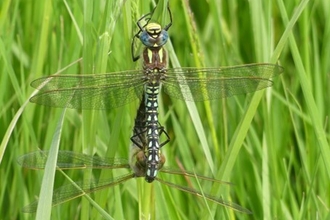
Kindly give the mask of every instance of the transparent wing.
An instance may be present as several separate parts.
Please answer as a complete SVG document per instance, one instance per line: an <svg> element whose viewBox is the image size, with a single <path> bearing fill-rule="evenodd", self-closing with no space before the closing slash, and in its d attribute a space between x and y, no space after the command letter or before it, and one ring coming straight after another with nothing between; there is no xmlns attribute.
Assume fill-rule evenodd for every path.
<svg viewBox="0 0 330 220"><path fill-rule="evenodd" d="M111 187L138 176L132 172L126 175L113 179L109 179L97 181L92 179L88 182L77 182L63 186L55 190L53 194L52 205L54 206L96 191L106 188ZM59 151L58 156L57 166L62 169L102 168L107 168L111 169L118 168L131 168L125 159L114 159L104 158L66 151ZM208 194L204 194L192 188L179 185L157 178L155 179L163 184L167 185L171 187L194 195L200 197L205 197L206 199L221 205L234 209L234 210L250 214L250 211L236 204ZM32 169L44 169L49 151L37 151L22 156L18 158L18 162L21 166ZM159 172L170 174L193 177L203 180L230 185L231 183L218 180L200 175L190 172L171 168L163 167ZM35 212L38 204L38 199L23 208L23 212Z"/></svg>
<svg viewBox="0 0 330 220"><path fill-rule="evenodd" d="M106 74L90 75L55 75L34 80L31 84L31 86L40 90L38 94L32 97L30 101L37 104L54 107L81 109L112 109L126 104L142 96L143 89L143 85L146 79L142 70L134 70L132 71L118 72Z"/></svg>
<svg viewBox="0 0 330 220"><path fill-rule="evenodd" d="M191 172L184 170L177 169L173 168L166 167L162 167L159 172L164 173L176 175L178 175L190 177L197 178L201 180L204 180L212 182L221 183L219 184L234 185L230 182L223 181L208 177L204 176Z"/></svg>
<svg viewBox="0 0 330 220"><path fill-rule="evenodd" d="M42 105L56 107L82 109L112 109L126 104L138 98L142 97L144 83L148 80L141 70L129 71L95 75L84 75L76 76L58 75L41 78L36 80L30 84L41 91L33 97L29 101ZM250 65L235 66L219 68L179 68L169 69L164 80L162 80L165 92L172 97L189 101L199 101L223 98L239 94L250 93L271 86L272 82L270 78L275 77L283 72L283 67L272 64L248 64Z"/></svg>
<svg viewBox="0 0 330 220"><path fill-rule="evenodd" d="M83 154L71 152L72 151L59 151L57 164L58 168L65 169L81 169L85 168L102 169L131 168L130 167L126 159L119 159L103 158L96 156L91 156ZM89 180L91 181L87 183L77 182L72 184L66 185L55 190L53 196L52 205L54 206L84 195L93 192L109 187L119 184L128 180L136 176L135 174L131 173L115 179L100 180L102 181ZM22 156L18 158L18 163L22 166L31 169L44 169L47 159L49 151L36 151ZM37 208L38 202L37 200L26 206L23 208L23 212L35 212Z"/></svg>
<svg viewBox="0 0 330 220"><path fill-rule="evenodd" d="M157 177L156 176L156 180L163 184L167 185L168 186L179 190L193 195L199 197L204 198L210 201L214 202L218 204L232 209L240 212L248 214L252 214L252 212L247 209L242 207L239 205L235 203L223 200L222 198L213 196L208 194L202 193L201 192L191 188L175 184L161 179Z"/></svg>
<svg viewBox="0 0 330 220"><path fill-rule="evenodd" d="M164 90L169 96L180 99L190 101L200 101L224 98L235 95L254 92L271 86L273 82L270 79L279 75L284 71L282 66L271 64L248 64L248 65L214 68L181 68L169 69L166 74L166 78L162 81Z"/></svg>
<svg viewBox="0 0 330 220"><path fill-rule="evenodd" d="M86 168L97 169L107 169L126 168L130 168L128 161L126 159L122 159L102 158L97 156L93 156L77 153L70 151L59 151L58 154L57 166L61 169L82 169ZM31 169L44 169L48 157L49 151L36 151L31 153L23 155L17 159L18 163L23 167Z"/></svg>
<svg viewBox="0 0 330 220"><path fill-rule="evenodd" d="M53 206L63 203L90 193L103 189L117 185L135 177L135 174L131 173L130 173L115 179L104 180L98 181L91 180L91 181L87 183L79 182L63 186L55 190L53 194L52 203ZM36 211L38 204L38 200L35 200L35 201L24 207L22 211L24 212L31 213L36 212Z"/></svg>

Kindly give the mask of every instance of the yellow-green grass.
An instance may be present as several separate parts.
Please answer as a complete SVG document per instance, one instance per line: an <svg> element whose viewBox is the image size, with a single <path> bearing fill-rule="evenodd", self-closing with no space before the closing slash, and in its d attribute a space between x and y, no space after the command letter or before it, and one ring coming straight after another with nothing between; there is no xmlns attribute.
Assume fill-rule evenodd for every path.
<svg viewBox="0 0 330 220"><path fill-rule="evenodd" d="M182 166L187 170L234 183L232 187L191 180L195 188L238 204L252 211L252 215L243 214L157 183L148 184L141 178L90 195L93 201L85 197L76 199L52 208L48 204L52 191L52 183L57 187L71 182L61 173L56 171L55 181L52 180L54 165L43 171L22 169L15 161L19 156L39 149L68 150L109 157L128 158L130 138L138 101L110 111L92 111L66 110L63 120L61 116L64 110L35 105L27 102L34 91L28 84L34 79L56 73L81 58L83 59L59 74L95 74L139 68L140 64L132 62L130 48L132 36L137 30L135 23L139 17L151 11L156 3L152 1L34 1L2 0L0 5L0 132L2 140L0 148L0 219L142 219L150 214L153 219L329 219L330 192L329 184L330 174L329 130L329 86L330 23L328 17L330 4L327 0L309 1L260 1L170 0L173 17L173 24L169 31L170 41L166 46L170 57L170 66L214 67L262 62L280 63L286 70L280 77L274 79L273 87L264 91L210 102L192 103L171 99L162 92L159 118L171 137L171 141L162 149L167 158L166 165L172 167ZM80 180L113 178L126 172L121 171L109 171L73 170L65 172L72 180ZM25 214L20 211L38 196L45 201L37 214ZM168 21L165 1L160 1L157 19L164 25ZM189 184L184 178L161 175L165 179L183 185Z"/></svg>

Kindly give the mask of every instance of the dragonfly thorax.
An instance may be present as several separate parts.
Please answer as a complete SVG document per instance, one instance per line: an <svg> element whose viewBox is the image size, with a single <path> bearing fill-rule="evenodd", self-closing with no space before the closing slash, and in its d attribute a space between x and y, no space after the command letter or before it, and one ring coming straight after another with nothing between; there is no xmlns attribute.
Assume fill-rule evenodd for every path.
<svg viewBox="0 0 330 220"><path fill-rule="evenodd" d="M143 52L142 57L143 55L143 68L146 72L147 74L153 71L164 72L166 71L167 67L167 54L165 49L161 47L155 48L150 48L146 47Z"/></svg>

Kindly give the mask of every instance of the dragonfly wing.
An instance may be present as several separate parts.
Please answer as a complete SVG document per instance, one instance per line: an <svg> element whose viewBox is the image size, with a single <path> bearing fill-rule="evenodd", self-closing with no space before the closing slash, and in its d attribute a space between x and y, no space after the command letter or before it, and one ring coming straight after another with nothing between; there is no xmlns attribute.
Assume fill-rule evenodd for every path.
<svg viewBox="0 0 330 220"><path fill-rule="evenodd" d="M269 79L276 76L283 72L283 68L277 65L271 64L250 64L248 65L237 66L218 68L177 68L168 70L166 74L166 78L164 81L164 91L169 95L176 98L189 101L200 101L224 98L235 95L254 92L271 86L273 82Z"/></svg>
<svg viewBox="0 0 330 220"><path fill-rule="evenodd" d="M162 167L160 170L161 173L165 173L169 174L178 175L189 177L197 178L203 180L207 180L207 181L219 183L229 185L233 185L232 183L224 181L219 180L205 176L200 175L193 172L188 171L174 168L166 167Z"/></svg>
<svg viewBox="0 0 330 220"><path fill-rule="evenodd" d="M91 180L90 182L86 183L82 182L78 182L63 186L55 190L54 191L52 201L52 205L54 206L68 201L82 196L102 189L111 187L117 185L135 177L135 174L131 173L120 177L113 179L97 181ZM23 208L23 212L30 213L36 212L37 207L38 205L38 201L36 200Z"/></svg>
<svg viewBox="0 0 330 220"><path fill-rule="evenodd" d="M140 97L143 91L143 86L145 79L143 73L140 71L125 71L127 72L93 75L77 75L73 76L63 75L56 75L38 79L32 82L31 85L39 90L39 93L31 98L30 101L37 104L54 107L80 109L112 109L126 104Z"/></svg>
<svg viewBox="0 0 330 220"><path fill-rule="evenodd" d="M213 196L208 194L202 193L194 189L187 187L178 185L161 179L157 177L156 176L156 180L163 184L164 184L172 188L178 189L179 190L193 195L196 196L207 199L208 200L216 203L223 206L233 209L233 210L248 214L252 214L252 212L245 208L235 203L223 200L222 198Z"/></svg>
<svg viewBox="0 0 330 220"><path fill-rule="evenodd" d="M96 156L92 156L84 154L76 153L69 151L59 151L58 154L57 167L60 169L82 169L86 168L101 169L105 168L106 169L126 168L130 168L128 161L125 159L121 159L103 158ZM49 153L49 151L35 151L24 155L18 158L18 163L23 167L31 169L44 169L46 164Z"/></svg>

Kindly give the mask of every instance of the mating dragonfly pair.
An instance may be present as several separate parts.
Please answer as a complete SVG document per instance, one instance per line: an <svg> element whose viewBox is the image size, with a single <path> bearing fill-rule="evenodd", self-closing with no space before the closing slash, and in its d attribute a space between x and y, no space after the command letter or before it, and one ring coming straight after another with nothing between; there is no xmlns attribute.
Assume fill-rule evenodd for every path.
<svg viewBox="0 0 330 220"><path fill-rule="evenodd" d="M91 185L77 184L81 189L74 187L65 187L54 193L53 204L58 204L104 187L104 185L111 186L124 182L132 178L143 176L148 183L156 180L167 185L198 196L202 196L202 194L191 188L181 186L168 182L157 177L157 171L188 176L193 176L215 182L222 182L209 178L178 170L173 170L163 167L165 159L159 150L170 140L160 143L159 135L163 133L169 138L163 127L158 123L158 96L161 84L166 94L172 97L188 101L200 101L224 98L234 95L254 92L272 85L271 78L283 73L282 66L271 64L251 64L238 66L215 68L193 68L185 67L168 69L168 58L164 46L168 40L168 30L172 24L172 14L168 6L170 21L163 29L159 23L149 22L153 12L149 13L138 20L137 25L140 31L133 37L132 46L132 57L134 62L141 57L134 55L134 45L137 37L145 47L142 53L143 69L96 75L83 75L77 76L57 75L41 78L34 81L30 84L41 91L29 100L38 104L55 107L99 110L110 109L121 106L142 97L141 103L138 111L133 132L130 163L114 160L104 159L65 151L59 152L57 165L60 169L85 167L96 168L128 168L133 172L121 178ZM18 161L25 167L39 169L43 168L47 157L47 152L38 152L22 156ZM241 212L250 213L248 210L238 205L204 193L205 198L220 204ZM27 206L26 211L35 211L36 203ZM143 19L147 21L145 25L141 24ZM78 161L70 163L71 160Z"/></svg>

